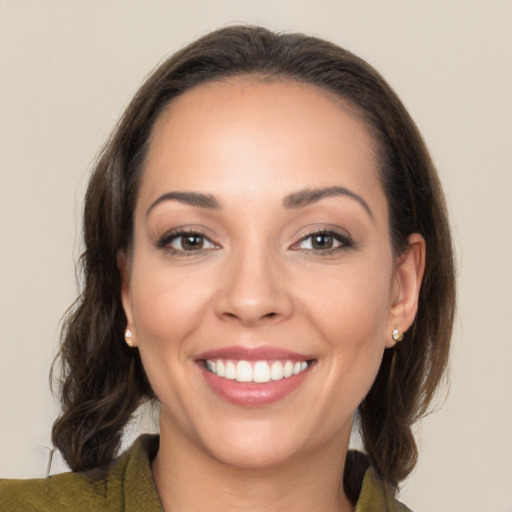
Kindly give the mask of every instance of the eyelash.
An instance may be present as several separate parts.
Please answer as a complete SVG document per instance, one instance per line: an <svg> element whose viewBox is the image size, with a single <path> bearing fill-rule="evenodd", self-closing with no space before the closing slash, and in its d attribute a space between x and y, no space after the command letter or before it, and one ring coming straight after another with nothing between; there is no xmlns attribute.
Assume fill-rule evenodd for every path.
<svg viewBox="0 0 512 512"><path fill-rule="evenodd" d="M168 232L157 241L157 248L167 251L173 255L183 257L196 256L215 249L219 247L201 232L193 229L180 229L179 230ZM202 239L204 245L205 241L215 247L202 248L195 250L177 249L171 246L172 243L177 240L182 239L181 244L183 248L183 240L186 237L196 237Z"/></svg>
<svg viewBox="0 0 512 512"><path fill-rule="evenodd" d="M159 239L156 245L158 249L166 250L173 255L183 257L196 256L220 248L202 232L192 229L181 229L167 233ZM306 253L319 256L326 255L331 255L351 248L354 244L351 238L346 234L332 230L320 229L309 233L293 244L290 249L296 251L302 251ZM186 237L196 237L207 243L211 244L213 247L202 248L195 250L177 249L170 246L174 241ZM331 237L335 243L339 243L339 245L328 249L302 249L298 246L316 236ZM183 239L181 245L183 246Z"/></svg>
<svg viewBox="0 0 512 512"><path fill-rule="evenodd" d="M331 255L348 249L354 246L352 239L346 234L331 230L322 229L311 232L304 236L297 242L292 245L291 250L301 250L298 246L309 239L314 239L312 238L321 236L332 237L333 243L338 242L338 246L327 249L302 249L304 251L309 254L318 255Z"/></svg>

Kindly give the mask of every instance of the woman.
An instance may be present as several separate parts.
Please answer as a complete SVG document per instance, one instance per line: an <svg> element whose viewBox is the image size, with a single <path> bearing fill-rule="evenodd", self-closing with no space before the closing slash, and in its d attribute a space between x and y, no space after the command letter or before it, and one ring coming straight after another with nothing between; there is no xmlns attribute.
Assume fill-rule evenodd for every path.
<svg viewBox="0 0 512 512"><path fill-rule="evenodd" d="M99 159L87 191L84 215L83 291L67 318L62 336L62 414L53 427L53 440L74 472L41 480L0 482L5 510L324 510L355 511L408 510L394 498L399 484L415 466L417 451L410 427L425 413L445 372L455 299L452 249L442 191L434 168L415 125L392 90L367 63L331 43L298 34L276 34L257 27L230 27L211 33L175 54L150 76L132 101ZM116 456L124 426L141 402L155 399L160 403L160 437L143 436L120 459ZM355 416L367 454L347 451Z"/></svg>

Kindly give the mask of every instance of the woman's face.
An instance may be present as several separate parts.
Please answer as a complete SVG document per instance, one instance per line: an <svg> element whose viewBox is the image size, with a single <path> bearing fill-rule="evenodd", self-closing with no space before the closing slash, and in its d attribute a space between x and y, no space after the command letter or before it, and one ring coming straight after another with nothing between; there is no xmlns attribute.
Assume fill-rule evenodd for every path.
<svg viewBox="0 0 512 512"><path fill-rule="evenodd" d="M200 85L175 99L155 124L134 215L134 245L124 267L123 305L151 385L161 403L161 432L186 450L239 466L263 466L313 454L317 450L347 445L354 411L367 393L377 373L385 347L392 345L391 330L406 327L397 310L402 290L389 238L388 205L379 180L373 143L365 127L335 96L309 85L292 82L267 82L246 78Z"/></svg>

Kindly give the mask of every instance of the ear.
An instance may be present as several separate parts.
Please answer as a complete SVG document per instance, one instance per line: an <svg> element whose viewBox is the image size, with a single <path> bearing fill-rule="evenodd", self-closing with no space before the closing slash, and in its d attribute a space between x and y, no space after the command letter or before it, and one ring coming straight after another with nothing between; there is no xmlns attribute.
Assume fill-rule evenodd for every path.
<svg viewBox="0 0 512 512"><path fill-rule="evenodd" d="M396 342L392 336L392 332L395 328L404 333L410 327L414 320L418 307L418 302L420 289L425 267L426 245L425 241L422 235L415 233L408 237L409 244L406 250L397 259L393 278L394 282L392 288L391 306L389 316L386 339L386 347L390 349Z"/></svg>
<svg viewBox="0 0 512 512"><path fill-rule="evenodd" d="M133 314L131 301L130 278L130 274L131 264L129 256L123 251L119 251L117 255L117 265L121 279L121 300L123 308L127 321L125 335L125 339L128 345L131 347L137 346L137 339L135 327L133 320ZM126 336L126 331L130 331L131 335L129 339Z"/></svg>

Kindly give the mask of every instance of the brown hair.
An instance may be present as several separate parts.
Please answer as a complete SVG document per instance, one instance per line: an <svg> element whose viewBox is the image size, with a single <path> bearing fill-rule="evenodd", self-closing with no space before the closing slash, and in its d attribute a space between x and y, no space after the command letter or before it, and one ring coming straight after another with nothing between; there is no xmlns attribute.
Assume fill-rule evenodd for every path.
<svg viewBox="0 0 512 512"><path fill-rule="evenodd" d="M397 96L377 72L364 61L332 43L300 34L276 34L260 27L237 26L225 28L209 34L181 50L158 67L147 79L131 102L99 158L86 194L83 223L85 250L80 261L83 274L83 290L65 318L60 356L63 378L60 385L62 414L53 427L53 441L73 470L78 471L108 464L116 454L124 427L139 404L154 396L143 369L138 351L127 348L122 337L126 322L120 298L121 283L116 258L119 252L129 250L133 232L133 215L138 185L152 127L165 106L183 92L201 83L239 75L252 74L273 79L289 79L308 83L332 91L347 102L366 122L377 146L382 184L389 203L390 217L390 234L395 252L399 254L406 248L408 234L419 233L425 238L427 250L426 263L417 316L404 341L395 348L386 350L380 369L373 386L359 408L360 430L371 464L393 489L410 473L416 462L417 449L411 430L412 424L427 411L446 369L454 313L455 295L453 254L443 194L435 169L417 128Z"/></svg>

